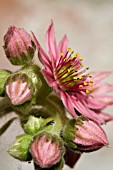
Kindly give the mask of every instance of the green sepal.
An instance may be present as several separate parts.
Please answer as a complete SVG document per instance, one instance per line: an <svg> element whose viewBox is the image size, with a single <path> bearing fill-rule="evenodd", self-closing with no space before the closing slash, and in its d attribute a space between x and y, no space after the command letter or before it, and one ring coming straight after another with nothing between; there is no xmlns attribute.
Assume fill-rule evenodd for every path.
<svg viewBox="0 0 113 170"><path fill-rule="evenodd" d="M40 129L41 126L44 121L44 119L40 117L41 118L37 118L33 116L30 116L27 122L24 126L24 131L27 133L31 135L35 135Z"/></svg>
<svg viewBox="0 0 113 170"><path fill-rule="evenodd" d="M39 73L39 69L37 65L37 68L35 65L29 64L31 65L28 64L26 65L20 70L19 71L19 72L24 73L28 75L32 82L34 87L35 87L35 93L39 93L38 92L42 85L42 83L38 73Z"/></svg>
<svg viewBox="0 0 113 170"><path fill-rule="evenodd" d="M31 135L23 134L24 135L17 136L17 140L16 141L8 151L9 154L15 158L20 160L23 161L30 161L32 159L30 154L29 151L30 144L32 140L32 136Z"/></svg>
<svg viewBox="0 0 113 170"><path fill-rule="evenodd" d="M5 84L7 79L11 74L11 72L7 70L0 70L0 95L2 95L5 91Z"/></svg>
<svg viewBox="0 0 113 170"><path fill-rule="evenodd" d="M67 140L73 140L75 137L75 131L77 130L75 126L76 120L75 119L69 120L68 123L67 122L63 130L62 134L64 139Z"/></svg>

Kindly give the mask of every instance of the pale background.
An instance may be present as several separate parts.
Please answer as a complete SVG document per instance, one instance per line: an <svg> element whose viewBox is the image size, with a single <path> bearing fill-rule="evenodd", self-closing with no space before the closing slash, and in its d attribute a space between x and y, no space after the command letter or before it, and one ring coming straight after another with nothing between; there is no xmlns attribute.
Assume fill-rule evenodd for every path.
<svg viewBox="0 0 113 170"><path fill-rule="evenodd" d="M3 45L3 37L9 26L12 25L25 28L28 31L33 31L37 36L45 48L44 39L45 41L45 33L50 23L51 19L53 19L55 24L56 35L58 42L65 32L69 39L70 45L75 51L80 52L84 59L86 66L90 66L91 70L97 71L104 70L110 71L113 70L113 0L50 0L0 0L0 69L8 69L15 70L16 66L12 66L6 58L2 47ZM88 154L84 154L78 162L74 170L113 170L113 123L109 123L108 125L104 127L108 137L109 141L109 148L104 148L96 152ZM0 170L33 170L33 164L22 163L19 161L14 159L8 155L7 150L15 140L16 136L22 133L22 130L19 125L19 121L15 121L5 133L4 133L0 139ZM0 122L0 127L8 120L14 115L12 114L4 118ZM113 76L112 76L107 79L110 83L113 83ZM106 110L113 115L113 107ZM70 170L66 165L63 170Z"/></svg>

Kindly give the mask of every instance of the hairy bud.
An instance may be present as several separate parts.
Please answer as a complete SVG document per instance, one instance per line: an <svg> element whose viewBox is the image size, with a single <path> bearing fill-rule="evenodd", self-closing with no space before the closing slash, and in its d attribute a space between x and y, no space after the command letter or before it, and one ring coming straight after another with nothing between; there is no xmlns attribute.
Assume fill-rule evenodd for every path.
<svg viewBox="0 0 113 170"><path fill-rule="evenodd" d="M30 151L31 154L33 158L34 162L42 168L49 168L61 161L63 154L64 156L64 147L63 142L57 135L49 133L50 132L44 131L40 133L35 137L35 138L31 144Z"/></svg>
<svg viewBox="0 0 113 170"><path fill-rule="evenodd" d="M33 88L32 82L29 77L25 74L18 73L13 75L12 75L7 79L6 86L6 92L11 101L12 104L15 105L20 105L27 101L31 99L34 89Z"/></svg>
<svg viewBox="0 0 113 170"><path fill-rule="evenodd" d="M24 29L20 28L16 28L15 26L10 26L5 36L4 37L4 46L5 52L7 57L13 65L22 65L30 62L32 59L34 55L35 49L36 48L34 43L31 38L31 37Z"/></svg>
<svg viewBox="0 0 113 170"><path fill-rule="evenodd" d="M66 141L67 145L71 147L72 149L77 150L81 152L89 152L97 150L103 147L108 145L108 141L105 133L98 123L91 120L83 119L83 118L76 121L74 120L69 121L64 129L63 134L63 136Z"/></svg>

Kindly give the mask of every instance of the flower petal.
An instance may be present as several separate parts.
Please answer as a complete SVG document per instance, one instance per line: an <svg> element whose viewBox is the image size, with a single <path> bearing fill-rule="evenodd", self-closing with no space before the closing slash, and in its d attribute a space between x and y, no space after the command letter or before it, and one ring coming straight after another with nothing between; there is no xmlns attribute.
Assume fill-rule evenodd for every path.
<svg viewBox="0 0 113 170"><path fill-rule="evenodd" d="M54 79L53 74L51 74L48 70L42 69L41 71L45 77L51 87L59 88L58 87L58 86L55 80Z"/></svg>
<svg viewBox="0 0 113 170"><path fill-rule="evenodd" d="M41 62L43 63L46 68L46 69L51 70L51 62L48 56L44 51L41 46L33 32L32 33L33 37L37 48L41 56Z"/></svg>
<svg viewBox="0 0 113 170"><path fill-rule="evenodd" d="M105 123L113 120L113 115L107 114L109 113L99 112L99 116L103 118L105 121Z"/></svg>
<svg viewBox="0 0 113 170"><path fill-rule="evenodd" d="M94 95L99 96L109 92L113 91L113 85L107 83L103 83L105 84L102 84L98 86L95 87L97 88L94 88L91 94L91 95L96 96Z"/></svg>
<svg viewBox="0 0 113 170"><path fill-rule="evenodd" d="M56 41L54 33L54 29L53 22L52 22L48 29L46 36L46 43L47 49L50 55L53 67L57 64L56 63L58 56L58 51L56 43Z"/></svg>
<svg viewBox="0 0 113 170"><path fill-rule="evenodd" d="M98 122L99 123L104 123L104 122L103 118L99 117L95 112L91 110L84 104L74 96L68 94L68 93L62 91L60 92L61 96L61 99L64 105L70 112L75 118L77 118L77 114L75 113L74 108L76 108L80 113L89 118Z"/></svg>
<svg viewBox="0 0 113 170"><path fill-rule="evenodd" d="M64 105L72 115L76 118L78 117L76 113L75 114L74 106L71 102L70 99L70 95L69 95L66 93L62 91L60 91L61 99Z"/></svg>
<svg viewBox="0 0 113 170"><path fill-rule="evenodd" d="M93 78L92 78L94 81L95 86L97 83L98 83L102 80L106 78L111 74L113 73L111 72L94 72L93 74Z"/></svg>

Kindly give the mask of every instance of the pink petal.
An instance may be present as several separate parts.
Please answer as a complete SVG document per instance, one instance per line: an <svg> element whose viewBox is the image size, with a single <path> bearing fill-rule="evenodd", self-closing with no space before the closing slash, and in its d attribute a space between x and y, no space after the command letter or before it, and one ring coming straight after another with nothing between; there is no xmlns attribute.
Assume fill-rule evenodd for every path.
<svg viewBox="0 0 113 170"><path fill-rule="evenodd" d="M86 102L82 103L82 102L78 100L74 101L76 100L71 100L71 102L74 102L75 106L75 107L80 113L89 118L98 122L99 123L104 123L104 120L100 117L93 111L89 109L85 103Z"/></svg>
<svg viewBox="0 0 113 170"><path fill-rule="evenodd" d="M99 96L109 92L113 91L113 85L107 83L103 83L105 84L102 84L93 89L93 93L92 91L91 95L96 96L94 95Z"/></svg>
<svg viewBox="0 0 113 170"><path fill-rule="evenodd" d="M51 62L49 58L42 48L36 37L32 31L32 33L33 37L38 50L41 56L41 61L47 69L51 71Z"/></svg>
<svg viewBox="0 0 113 170"><path fill-rule="evenodd" d="M50 55L53 67L56 66L56 62L58 57L58 51L56 43L55 34L54 33L54 29L53 22L52 22L48 29L46 36L46 43L47 49Z"/></svg>
<svg viewBox="0 0 113 170"><path fill-rule="evenodd" d="M77 114L75 113L74 108L76 108L80 113L89 118L91 118L91 119L96 121L100 123L104 123L104 120L100 117L94 112L88 108L85 104L82 104L80 100L79 100L74 96L68 94L68 93L62 91L60 92L62 101L64 105L70 112L75 118L77 118Z"/></svg>
<svg viewBox="0 0 113 170"><path fill-rule="evenodd" d="M57 64L55 65L58 65L59 60L61 56L61 53L65 53L63 54L65 55L67 51L68 43L67 36L65 34L64 36L60 42L58 48L59 55L57 60Z"/></svg>
<svg viewBox="0 0 113 170"><path fill-rule="evenodd" d="M70 95L69 95L66 93L62 91L60 91L61 99L64 105L72 115L76 118L78 117L76 113L75 114L74 106L74 104L73 106L70 100Z"/></svg>
<svg viewBox="0 0 113 170"><path fill-rule="evenodd" d="M113 73L111 72L94 72L93 74L93 78L92 79L94 80L94 84L96 84L102 80L106 78L111 74Z"/></svg>
<svg viewBox="0 0 113 170"><path fill-rule="evenodd" d="M100 96L100 99L99 97L98 101L103 103L104 107L104 108L108 106L113 104L113 96Z"/></svg>
<svg viewBox="0 0 113 170"><path fill-rule="evenodd" d="M54 79L53 74L51 74L48 70L42 69L41 71L45 77L51 87L56 87L58 85L54 85L54 83L57 84L55 80Z"/></svg>
<svg viewBox="0 0 113 170"><path fill-rule="evenodd" d="M99 115L101 117L106 121L104 122L108 122L113 120L113 115L107 114L109 113L100 112Z"/></svg>
<svg viewBox="0 0 113 170"><path fill-rule="evenodd" d="M99 101L99 97L100 98L102 97L94 96L96 97L90 96L89 95L87 99L86 97L87 106L92 109L102 109L107 105L103 103L104 102Z"/></svg>

